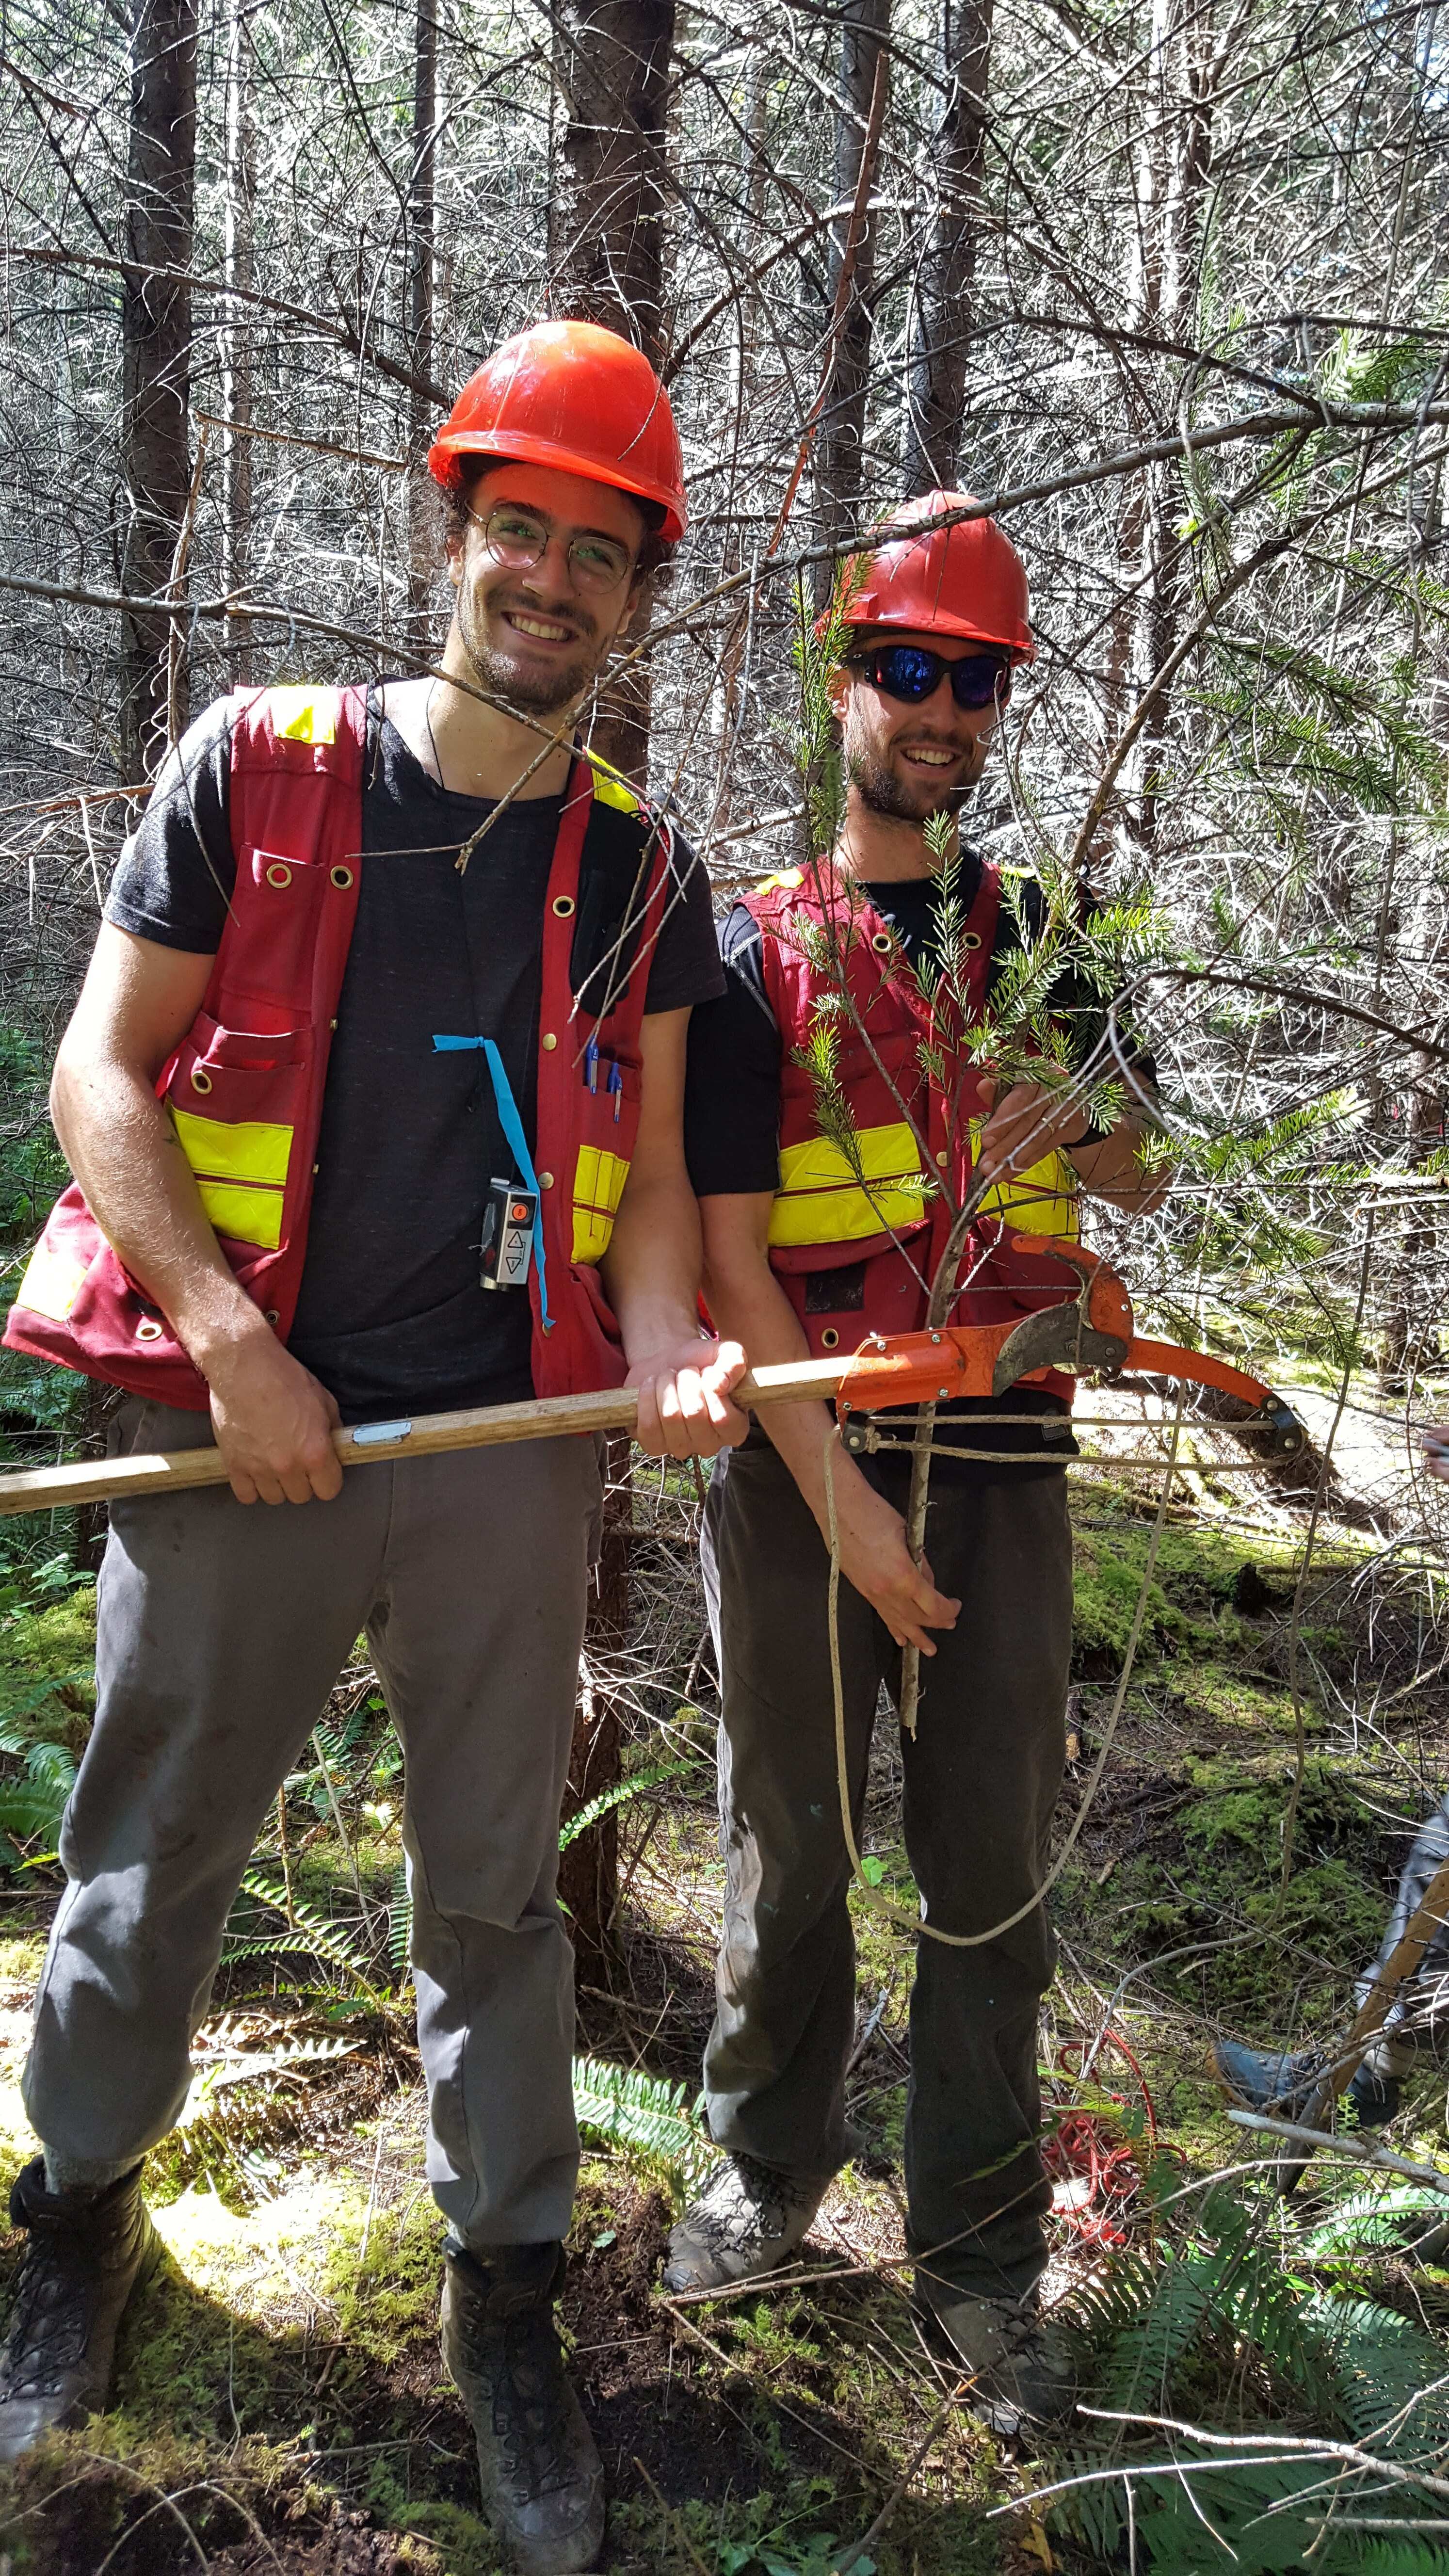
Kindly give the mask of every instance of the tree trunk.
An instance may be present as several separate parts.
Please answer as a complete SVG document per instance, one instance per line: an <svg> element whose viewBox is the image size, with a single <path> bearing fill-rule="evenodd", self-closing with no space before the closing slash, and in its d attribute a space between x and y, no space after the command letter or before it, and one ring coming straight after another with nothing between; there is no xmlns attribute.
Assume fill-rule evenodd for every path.
<svg viewBox="0 0 1449 2576"><path fill-rule="evenodd" d="M128 514L120 565L122 586L132 596L154 598L181 591L190 489L189 428L191 304L189 288L154 273L126 277L122 289L124 456ZM131 60L131 105L125 255L147 271L188 270L192 262L196 124L197 18L195 0L135 0ZM120 733L122 775L133 781L154 771L172 730L187 720L185 661L167 671L172 622L163 612L128 612L123 618Z"/></svg>
<svg viewBox="0 0 1449 2576"><path fill-rule="evenodd" d="M863 486L864 444L871 347L875 228L868 216L859 231L849 297L836 342L829 386L816 444L816 487L820 543L832 546L844 544L859 523ZM890 27L890 0L847 0L843 11L833 193L837 204L852 203L859 179L879 57ZM847 253L849 218L842 215L830 230L827 311L834 313ZM831 567L819 567L815 577L818 603L823 605L831 587Z"/></svg>
<svg viewBox="0 0 1449 2576"><path fill-rule="evenodd" d="M221 411L228 426L223 432L222 585L227 598L244 589L250 579L253 506L253 441L249 433L253 416L252 314L243 298L254 286L254 221L255 187L252 38L245 0L231 0L226 81L224 277L237 299L228 303L222 340ZM249 620L227 620L226 644L229 679L233 687L247 684L253 676Z"/></svg>
<svg viewBox="0 0 1449 2576"><path fill-rule="evenodd" d="M619 1780L621 1739L618 1663L628 1644L630 1617L629 1551L632 1532L631 1444L626 1434L612 1434L606 1442L603 1531L586 1632L583 1675L575 1721L564 1813L570 1816ZM610 1812L568 1847L560 1863L560 1895L570 1914L570 1934L583 1981L598 1985L610 1982L616 1943L618 1833L616 1813Z"/></svg>
<svg viewBox="0 0 1449 2576"><path fill-rule="evenodd" d="M563 0L555 16L555 79L565 107L562 166L551 172L549 249L555 314L600 323L634 342L659 367L666 345L663 279L667 80L675 29L674 0ZM612 1963L617 1892L617 1826L611 1815L573 1844L563 1858L561 1885L573 1917L571 1932L586 1981L607 1982ZM608 1446L604 1534L585 1646L586 1669L617 1655L627 1638L630 1613L628 1569L632 1510L629 1443L619 1438ZM570 1773L569 1812L619 1779L621 1704L606 1684L582 1692ZM648 665L640 663L619 686L603 692L589 739L605 758L643 784L647 776L650 712ZM641 632L650 611L647 596L636 613L634 634Z"/></svg>
<svg viewBox="0 0 1449 2576"><path fill-rule="evenodd" d="M435 238L437 93L437 39L436 0L418 0L414 60L413 157L408 206L410 245L408 292L409 364L422 383L432 377L434 361ZM409 502L409 640L417 650L426 650L431 640L430 596L434 589L437 569L433 560L433 517L424 464L432 423L432 408L417 386L411 396Z"/></svg>
<svg viewBox="0 0 1449 2576"><path fill-rule="evenodd" d="M923 259L912 310L907 406L901 476L903 497L913 497L933 487L953 488L961 449L966 364L975 318L974 280L983 180L991 54L993 0L946 0L943 57L948 91L937 144L938 201L930 241Z"/></svg>

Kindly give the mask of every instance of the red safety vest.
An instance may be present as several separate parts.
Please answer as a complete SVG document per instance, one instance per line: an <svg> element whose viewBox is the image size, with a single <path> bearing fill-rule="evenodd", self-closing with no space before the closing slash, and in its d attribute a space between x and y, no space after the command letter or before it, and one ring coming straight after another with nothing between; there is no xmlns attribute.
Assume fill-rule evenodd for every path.
<svg viewBox="0 0 1449 2576"><path fill-rule="evenodd" d="M303 1270L327 1064L359 896L366 691L283 689L242 693L232 730L230 820L237 865L235 889L201 1012L157 1081L229 1265L284 1342L291 1329ZM543 1327L534 1265L532 1373L538 1395L584 1392L622 1383L627 1365L597 1276L628 1173L639 1121L645 973L634 973L598 1019L576 1003L570 969L581 890L609 860L631 889L640 958L649 957L666 905L670 832L611 772L580 757L571 771L545 899L535 1160L540 1186L551 1327ZM209 1391L163 1313L127 1273L73 1184L54 1208L29 1264L4 1334L5 1344L165 1403L205 1411ZM584 1081L584 1046L592 1036L599 1051L595 1088Z"/></svg>
<svg viewBox="0 0 1449 2576"><path fill-rule="evenodd" d="M953 1002L929 1005L905 965L898 937L855 885L824 865L777 876L744 902L761 928L763 980L782 1037L780 1181L769 1228L770 1260L817 1355L858 1348L866 1336L919 1330L926 1321L928 1290L951 1230L950 1208L935 1184L944 1177L958 1205L969 1188L979 1117L960 1104L978 1072L961 1056ZM999 1322L1076 1292L1059 1263L1013 1252L1008 1239L1017 1232L1076 1236L1076 1180L1069 1164L1056 1152L986 1195L961 1268L952 1322ZM984 1010L1000 907L1000 873L986 862L961 937L968 961L967 1023L976 1025ZM833 1064L833 1083L855 1133L853 1154L822 1130L818 1073ZM1048 1373L1039 1382L1070 1398L1073 1380ZM841 974L853 1009L837 1007Z"/></svg>

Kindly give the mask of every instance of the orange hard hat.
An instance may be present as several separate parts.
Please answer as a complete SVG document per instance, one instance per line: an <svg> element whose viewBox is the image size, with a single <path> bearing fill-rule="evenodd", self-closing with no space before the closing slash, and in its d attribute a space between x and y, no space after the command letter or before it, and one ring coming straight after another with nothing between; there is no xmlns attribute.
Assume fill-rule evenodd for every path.
<svg viewBox="0 0 1449 2576"><path fill-rule="evenodd" d="M936 489L901 507L888 524L900 528L923 522L923 533L895 537L867 557L856 557L850 569L864 572L843 613L849 626L929 630L1002 646L1016 663L1034 655L1026 571L1019 553L995 523L986 517L960 521L943 530L931 530L928 523L939 515L971 504L970 494Z"/></svg>
<svg viewBox="0 0 1449 2576"><path fill-rule="evenodd" d="M683 535L687 521L681 448L668 397L644 352L606 328L585 322L561 320L539 324L507 341L469 379L428 453L429 471L444 486L458 483L466 456L491 457L546 466L607 484L664 508L663 537L673 542Z"/></svg>

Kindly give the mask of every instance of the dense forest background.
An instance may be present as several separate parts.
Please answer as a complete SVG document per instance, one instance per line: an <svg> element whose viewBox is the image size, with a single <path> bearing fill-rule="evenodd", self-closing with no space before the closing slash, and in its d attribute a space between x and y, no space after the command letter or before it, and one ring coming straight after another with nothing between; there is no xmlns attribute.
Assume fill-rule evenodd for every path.
<svg viewBox="0 0 1449 2576"><path fill-rule="evenodd" d="M1449 1410L1444 823L1449 733L1449 40L1435 0L791 0L742 16L672 0L388 6L381 0L6 0L0 16L0 1075L0 1238L8 1296L62 1173L44 1087L124 832L186 718L232 685L426 668L446 621L424 452L460 384L496 341L544 314L588 314L637 338L664 374L683 434L693 519L640 654L595 710L596 737L673 803L722 895L802 851L798 637L851 538L933 483L986 497L1028 562L1038 643L968 825L996 859L1136 904L1119 1010L1153 1049L1175 1186L1159 1219L1092 1237L1124 1260L1143 1320L1246 1361L1292 1393L1314 1437L1306 1462L1266 1475L1202 1412L1171 1453L1152 1389L1124 1399L1079 1473L1078 1751L1122 1698L1121 1732L1062 1892L1064 1975L1048 2052L1065 2140L1061 2278L1116 2423L1085 2420L1072 2461L1028 2469L974 2430L904 2320L892 2182L904 2069L905 1949L866 1922L858 2105L874 2150L832 2208L831 2289L668 2318L649 2289L664 2207L706 2151L689 2121L718 1895L707 1762L713 1693L693 1564L694 1484L616 1469L614 1512L582 1701L617 1802L565 1858L586 1958L584 2103L602 2155L586 2187L573 2324L616 2495L613 2565L717 2571L1221 2566L1209 2512L1246 2568L1425 2570L1445 2560L1449 2278L1433 2266L1434 2183L1328 2181L1292 2220L1199 2079L1206 2032L1338 2029L1415 1822L1447 1785L1442 1510L1409 1431ZM113 2422L22 2487L0 2540L18 2567L492 2568L429 2341L432 2261L406 2025L394 1751L370 1674L357 1666L280 1804L204 2044L207 2079L169 2168L175 2258ZM85 1733L96 1516L3 1523L0 1739L13 2060L55 1890L54 1818ZM0 1421L13 1458L99 1440L103 1409L81 1384L6 1360ZM871 1866L908 1896L884 1747L868 1819ZM1427 2087L1398 2139L1421 2166L1443 2155L1442 2104Z"/></svg>

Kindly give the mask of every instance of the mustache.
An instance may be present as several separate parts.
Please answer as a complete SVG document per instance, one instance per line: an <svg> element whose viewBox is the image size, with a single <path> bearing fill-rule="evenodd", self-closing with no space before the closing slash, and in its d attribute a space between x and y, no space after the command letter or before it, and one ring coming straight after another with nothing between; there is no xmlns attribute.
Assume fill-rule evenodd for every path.
<svg viewBox="0 0 1449 2576"><path fill-rule="evenodd" d="M599 624L583 606L573 599L566 604L544 604L534 599L511 594L507 581L500 581L482 592L481 604L486 614L497 617L510 610L520 615L567 624L574 628L579 643L598 644Z"/></svg>

